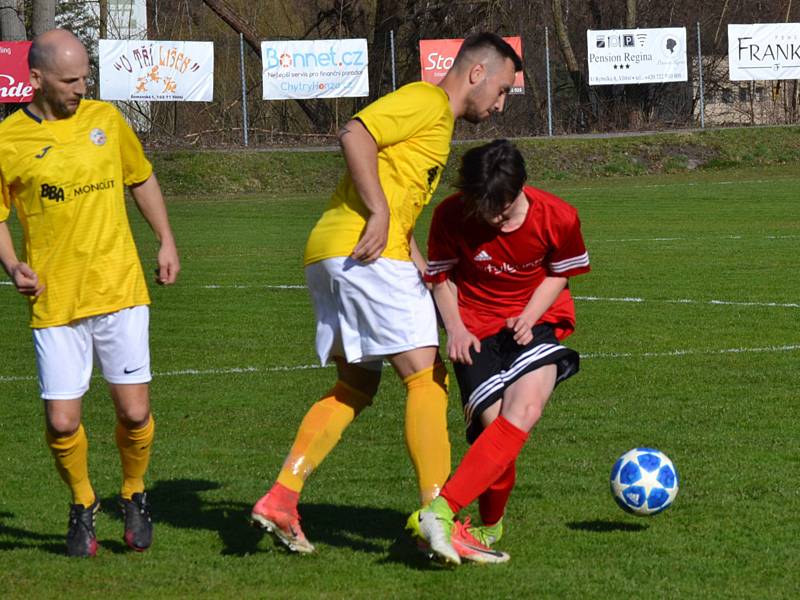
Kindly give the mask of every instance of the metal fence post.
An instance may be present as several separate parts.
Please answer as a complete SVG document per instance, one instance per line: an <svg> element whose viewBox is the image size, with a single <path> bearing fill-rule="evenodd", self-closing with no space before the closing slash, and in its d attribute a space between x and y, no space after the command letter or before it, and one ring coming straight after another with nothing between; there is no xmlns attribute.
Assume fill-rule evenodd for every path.
<svg viewBox="0 0 800 600"><path fill-rule="evenodd" d="M705 128L704 117L704 92L703 69L702 57L700 24L698 20L696 24L697 32L697 45L698 61L699 83L700 118L701 122L701 128Z"/></svg>
<svg viewBox="0 0 800 600"><path fill-rule="evenodd" d="M550 60L549 47L549 32L548 27L545 27L545 43L546 65L547 98L548 126L548 135L552 137L553 135L552 110L551 85Z"/></svg>
<svg viewBox="0 0 800 600"><path fill-rule="evenodd" d="M394 32L393 28L390 32L390 48L391 62L392 84L392 90L395 91L396 89L396 80L395 57L395 51Z"/></svg>
<svg viewBox="0 0 800 600"><path fill-rule="evenodd" d="M247 105L244 58L244 45L243 34L240 32L240 68L242 92L243 129L243 142L245 147L249 146L248 133L248 122Z"/></svg>

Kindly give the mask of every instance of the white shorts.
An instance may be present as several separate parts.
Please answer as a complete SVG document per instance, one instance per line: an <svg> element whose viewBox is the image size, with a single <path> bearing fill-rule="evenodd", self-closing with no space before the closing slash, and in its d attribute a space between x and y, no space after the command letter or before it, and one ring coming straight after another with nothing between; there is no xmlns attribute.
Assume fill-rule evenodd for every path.
<svg viewBox="0 0 800 600"><path fill-rule="evenodd" d="M436 314L432 297L413 262L381 258L369 264L361 263L350 258L338 257L323 260L307 266L305 272L317 319L316 350L322 364L326 364L331 356L343 356L350 363L358 363L367 368L381 369L383 357L418 348L439 345Z"/></svg>
<svg viewBox="0 0 800 600"><path fill-rule="evenodd" d="M151 380L149 345L149 307L144 305L124 309L111 313L81 319L67 325L32 330L38 368L41 397L46 400L75 399L81 398L88 389L93 367L93 355L97 357L105 380L113 384L131 384L146 383Z"/></svg>

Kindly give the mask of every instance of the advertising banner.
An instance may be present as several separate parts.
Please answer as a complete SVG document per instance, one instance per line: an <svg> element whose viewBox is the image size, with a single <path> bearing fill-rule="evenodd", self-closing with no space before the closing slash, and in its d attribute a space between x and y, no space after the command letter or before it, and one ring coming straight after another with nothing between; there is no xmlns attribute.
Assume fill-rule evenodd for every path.
<svg viewBox="0 0 800 600"><path fill-rule="evenodd" d="M686 35L686 28L657 28L659 29L587 30L587 53L589 80L589 85L613 85L680 82L688 80Z"/></svg>
<svg viewBox="0 0 800 600"><path fill-rule="evenodd" d="M20 103L32 101L33 89L29 82L29 71L27 59L31 41L0 41L0 103Z"/></svg>
<svg viewBox="0 0 800 600"><path fill-rule="evenodd" d="M100 98L106 100L166 101L211 101L213 97L213 83L214 59L212 42L161 41L140 40L100 40Z"/></svg>
<svg viewBox="0 0 800 600"><path fill-rule="evenodd" d="M463 39L439 39L435 40L420 40L421 81L437 84L441 81L452 66L454 60L463 42ZM510 94L524 94L524 81L523 72L518 72ZM522 59L522 42L521 37L505 37L504 39L516 52Z"/></svg>
<svg viewBox="0 0 800 600"><path fill-rule="evenodd" d="M800 23L780 23L778 24L764 24L728 25L729 58L730 81L755 80L773 80L800 79Z"/></svg>
<svg viewBox="0 0 800 600"><path fill-rule="evenodd" d="M368 55L366 39L345 39L341 40L265 41L261 44L263 71L263 99L274 100L349 97L363 97L369 94L368 75Z"/></svg>

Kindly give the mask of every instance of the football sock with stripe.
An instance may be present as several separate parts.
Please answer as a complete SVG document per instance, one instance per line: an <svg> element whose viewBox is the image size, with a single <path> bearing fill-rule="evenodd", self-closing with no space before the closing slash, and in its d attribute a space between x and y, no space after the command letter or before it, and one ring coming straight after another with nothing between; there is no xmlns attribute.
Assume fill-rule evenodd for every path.
<svg viewBox="0 0 800 600"><path fill-rule="evenodd" d="M500 415L483 431L467 452L452 477L445 486L441 494L447 501L454 513L458 512L477 498L488 488L499 479L516 459L529 436L528 433L518 428Z"/></svg>
<svg viewBox="0 0 800 600"><path fill-rule="evenodd" d="M494 525L503 517L508 500L515 483L516 464L514 460L495 482L490 485L479 497L479 513L481 517L481 522L485 525Z"/></svg>
<svg viewBox="0 0 800 600"><path fill-rule="evenodd" d="M62 437L56 437L47 429L45 435L47 443L55 460L56 467L63 481L69 486L73 498L72 503L89 507L95 500L95 495L89 479L88 468L88 440L82 423L74 434Z"/></svg>
<svg viewBox="0 0 800 600"><path fill-rule="evenodd" d="M129 501L134 493L140 493L144 491L144 476L148 468L155 429L154 419L151 413L146 426L135 429L128 429L122 424L118 422L115 431L115 438L121 460L123 477L121 492L121 497Z"/></svg>
<svg viewBox="0 0 800 600"><path fill-rule="evenodd" d="M363 409L371 404L372 398L341 381L337 381L334 387L310 408L300 425L293 444L276 481L293 492L300 492L308 476L317 468L338 442L347 427Z"/></svg>
<svg viewBox="0 0 800 600"><path fill-rule="evenodd" d="M443 363L437 362L434 366L415 373L405 378L404 383L407 389L407 397L405 417L405 438L408 452L414 466L417 476L421 502L424 506L439 494L450 472L451 466L451 451L447 426L447 370Z"/></svg>

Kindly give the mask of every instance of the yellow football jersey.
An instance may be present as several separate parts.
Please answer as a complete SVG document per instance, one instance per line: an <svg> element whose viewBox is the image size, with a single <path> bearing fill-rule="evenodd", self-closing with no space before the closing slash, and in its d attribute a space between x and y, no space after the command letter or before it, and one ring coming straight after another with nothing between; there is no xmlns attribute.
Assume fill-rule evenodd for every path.
<svg viewBox="0 0 800 600"><path fill-rule="evenodd" d="M143 182L151 176L152 169L135 134L115 107L105 102L83 100L75 114L68 118L54 121L41 120L26 109L18 111L0 124L0 221L6 221L13 204L24 232L25 254L23 260L31 266L45 286L43 295L30 299L32 328L63 325L80 318L112 312L132 306L150 303L149 295L127 216L124 197L124 186Z"/></svg>
<svg viewBox="0 0 800 600"><path fill-rule="evenodd" d="M404 86L372 103L353 117L365 126L378 145L378 175L390 209L389 238L382 257L410 261L409 239L417 218L434 193L449 155L454 123L454 117L446 93L440 87L424 82L416 82ZM360 198L348 170L340 181L325 211L311 232L306 248L304 261L306 265L328 258L350 255L361 236L369 213Z"/></svg>

